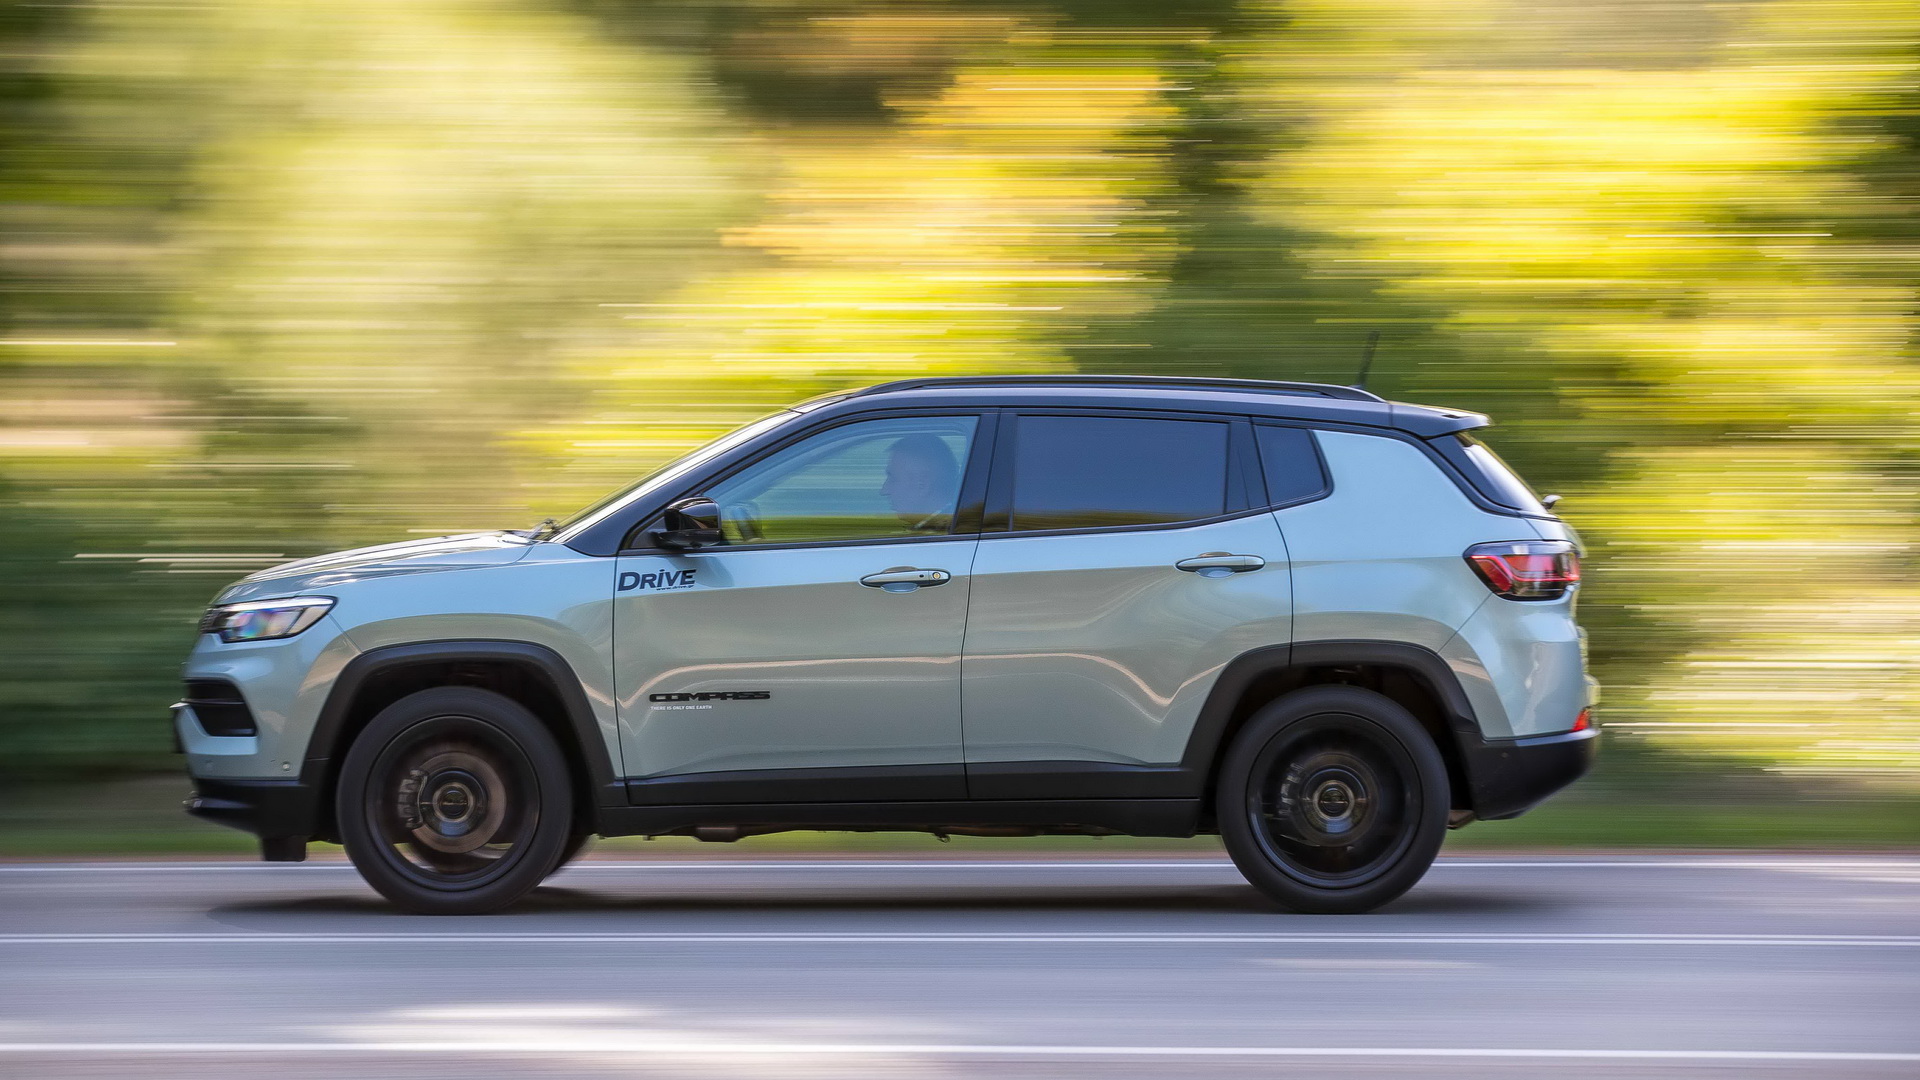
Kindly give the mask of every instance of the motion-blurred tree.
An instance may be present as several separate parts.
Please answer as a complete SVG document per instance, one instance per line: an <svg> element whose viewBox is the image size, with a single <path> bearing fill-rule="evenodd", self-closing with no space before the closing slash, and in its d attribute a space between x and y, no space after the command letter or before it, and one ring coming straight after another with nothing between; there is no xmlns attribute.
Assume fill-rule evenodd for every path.
<svg viewBox="0 0 1920 1080"><path fill-rule="evenodd" d="M35 222L56 252L12 296L55 282L64 303L32 306L15 318L6 376L13 408L4 464L16 491L8 544L9 656L33 660L8 672L0 769L135 762L128 751L165 748L164 706L194 609L221 580L292 555L415 534L531 524L539 479L524 472L518 429L584 406L559 369L623 336L595 302L656 294L696 271L718 248L714 231L742 204L726 119L682 58L601 42L584 19L529 3L322 4L253 0L188 8L99 4L42 46L37 77L56 88L60 127L41 134L45 200L23 185L10 191L9 212ZM63 278L45 266L82 259L90 245L132 251L140 265L101 260Z"/></svg>
<svg viewBox="0 0 1920 1080"><path fill-rule="evenodd" d="M0 74L0 215L9 236L0 268L0 480L7 499L0 648L25 661L0 674L0 772L155 764L174 664L194 609L221 580L283 556L560 514L748 416L823 391L907 374L1071 370L1350 379L1368 329L1383 330L1375 389L1495 414L1494 442L1566 503L1596 547L1584 610L1614 715L1682 750L1742 755L1775 766L1920 772L1920 593L1914 579L1916 240L1920 235L1920 12L1889 0L1732 4L1694 0L1105 0L875 0L441 0L127 5L103 2L7 14L13 66Z"/></svg>
<svg viewBox="0 0 1920 1080"><path fill-rule="evenodd" d="M1276 157L1262 191L1272 217L1324 236L1304 257L1327 273L1388 280L1387 293L1442 312L1455 361L1423 367L1395 385L1410 397L1484 408L1505 421L1495 437L1537 477L1570 487L1567 510L1598 544L1584 609L1621 718L1670 742L1797 768L1886 769L1913 781L1920 764L1920 595L1914 580L1916 389L1913 279L1891 280L1885 259L1911 256L1872 238L1911 230L1915 205L1892 187L1912 146L1889 138L1888 118L1910 125L1918 10L1879 3L1769 4L1730 12L1666 5L1690 24L1614 23L1598 36L1587 12L1541 4L1509 31L1492 3L1441 22L1421 0L1355 5L1295 0L1293 32L1263 52L1290 100L1310 103L1303 146Z"/></svg>

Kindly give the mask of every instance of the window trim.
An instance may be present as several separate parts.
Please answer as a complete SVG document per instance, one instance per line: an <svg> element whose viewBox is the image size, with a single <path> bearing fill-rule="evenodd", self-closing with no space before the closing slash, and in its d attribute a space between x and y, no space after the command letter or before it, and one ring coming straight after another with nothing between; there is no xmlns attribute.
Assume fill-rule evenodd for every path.
<svg viewBox="0 0 1920 1080"><path fill-rule="evenodd" d="M1535 518L1553 517L1529 482L1501 458L1493 447L1468 432L1458 432L1429 440L1439 457L1447 462L1467 483L1471 490L1489 502L1512 512ZM1488 452L1532 501L1532 506L1515 505L1499 497L1488 488L1495 485L1495 479L1487 475L1488 470L1473 458L1469 451L1470 446L1476 446Z"/></svg>
<svg viewBox="0 0 1920 1080"><path fill-rule="evenodd" d="M1316 493L1281 502L1270 502L1270 490L1265 473L1265 463L1257 445L1258 432L1254 431L1253 464L1260 479L1257 490L1267 510L1279 510L1307 504L1329 498L1334 492L1334 483L1324 450L1317 436L1320 426L1308 423L1270 422L1263 419L1253 419L1252 427L1290 428L1307 431L1309 438L1309 445L1321 479L1320 489Z"/></svg>
<svg viewBox="0 0 1920 1080"><path fill-rule="evenodd" d="M1469 502L1484 513L1502 517L1541 521L1562 522L1562 518L1550 512L1546 514L1531 513L1495 502L1483 495L1471 480L1448 457L1436 443L1456 433L1426 438L1405 431L1368 425L1317 421L1279 422L1279 418L1274 418L1278 426L1304 426L1316 432L1334 432L1392 439L1411 445L1431 461L1454 485ZM1326 464L1324 451L1316 436L1316 446L1320 451L1331 482L1331 470ZM1267 417L1255 422L1267 422Z"/></svg>
<svg viewBox="0 0 1920 1080"><path fill-rule="evenodd" d="M793 413L791 432L776 428L761 435L756 442L733 448L705 467L714 470L671 496L646 495L614 509L564 542L583 555L598 557L667 553L649 543L629 547L627 543L659 519L660 509L747 464L799 437L842 423L894 416L980 416L983 424L963 487L964 500L976 466L992 466L1007 459L997 451L1010 424L1002 424L993 435L995 418L1011 413L1107 414L1302 427L1314 432L1332 431L1395 439L1414 446L1435 463L1473 505L1487 513L1503 517L1555 522L1564 520L1558 515L1531 513L1495 503L1482 494L1435 442L1410 432L1381 425L1312 417L1278 417L1225 410L1184 407L1185 402L1161 410L1099 405L1051 406L975 404L957 405L922 404L881 409L865 408L828 419L809 413ZM1042 533L1015 533L997 527L993 517L998 476L983 469L977 481L982 485L984 518L979 534L955 532L953 537L977 535L984 539L1012 536L1038 536ZM937 541L948 537L931 536L891 540L821 541L803 545L768 545L750 550L782 550L805 545ZM1329 482L1322 499L1335 493L1324 449L1316 436L1315 445ZM1184 527L1208 522L1112 527L1132 531ZM982 445L990 438L993 442L992 456L983 458ZM1265 512L1286 507L1261 506L1246 513ZM1229 520L1246 514L1230 514L1214 520ZM745 547L712 550L745 551Z"/></svg>
<svg viewBox="0 0 1920 1080"><path fill-rule="evenodd" d="M1252 438L1249 420L1244 414L1213 412L1173 411L1087 407L1012 407L1006 408L998 430L981 531L982 540L1158 531L1185 529L1222 522L1266 512L1267 507L1256 505L1250 498L1247 454ZM1015 441L1021 419L1045 416L1092 417L1159 420L1225 424L1228 428L1227 467L1224 490L1225 512L1208 517L1166 522L1037 530L1014 530L1012 506L1014 479Z"/></svg>
<svg viewBox="0 0 1920 1080"><path fill-rule="evenodd" d="M661 508L641 518L626 532L616 556L669 554L694 558L706 554L938 542L977 537L980 503L984 498L986 466L998 424L998 409L966 407L883 410L853 414L800 428L758 449L746 457L705 476L666 499ZM950 533L800 541L746 545L724 544L686 551L662 548L653 543L649 534L662 517L666 506L690 497L704 494L706 490L809 438L845 426L879 419L973 417L977 422L963 470L960 492ZM964 523L972 531L960 531Z"/></svg>

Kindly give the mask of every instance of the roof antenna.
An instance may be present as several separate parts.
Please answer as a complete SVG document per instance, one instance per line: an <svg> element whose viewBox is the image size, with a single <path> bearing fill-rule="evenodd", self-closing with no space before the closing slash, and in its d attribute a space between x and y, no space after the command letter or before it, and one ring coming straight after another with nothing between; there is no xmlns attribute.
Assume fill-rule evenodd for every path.
<svg viewBox="0 0 1920 1080"><path fill-rule="evenodd" d="M1355 390L1366 390L1365 384L1380 336L1380 332L1376 329L1369 331L1363 351L1358 374L1355 381L1352 385Z"/></svg>

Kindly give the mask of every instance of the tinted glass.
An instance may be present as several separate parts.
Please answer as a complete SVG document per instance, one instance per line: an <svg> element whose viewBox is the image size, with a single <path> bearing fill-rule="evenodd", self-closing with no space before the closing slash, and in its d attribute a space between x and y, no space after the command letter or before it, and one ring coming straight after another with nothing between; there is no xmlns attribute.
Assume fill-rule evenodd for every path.
<svg viewBox="0 0 1920 1080"><path fill-rule="evenodd" d="M1222 423L1105 417L1022 417L1018 423L1014 464L1013 529L1025 531L1167 523L1218 516L1224 512L1228 454L1228 426Z"/></svg>
<svg viewBox="0 0 1920 1080"><path fill-rule="evenodd" d="M1487 498L1496 503L1527 512L1545 514L1546 510L1530 487L1490 448L1478 440L1464 434L1458 436L1469 479Z"/></svg>
<svg viewBox="0 0 1920 1080"><path fill-rule="evenodd" d="M1256 426L1256 435L1270 505L1290 504L1319 495L1326 489L1326 482L1311 432L1298 428Z"/></svg>
<svg viewBox="0 0 1920 1080"><path fill-rule="evenodd" d="M741 545L949 534L977 421L975 417L914 417L863 421L832 428L785 448L711 487L705 494L721 507L722 529L728 543Z"/></svg>

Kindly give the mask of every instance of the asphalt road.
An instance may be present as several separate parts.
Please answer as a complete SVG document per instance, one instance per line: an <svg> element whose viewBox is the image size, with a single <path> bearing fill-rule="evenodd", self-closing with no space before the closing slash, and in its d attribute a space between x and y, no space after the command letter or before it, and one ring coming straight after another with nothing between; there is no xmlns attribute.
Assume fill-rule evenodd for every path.
<svg viewBox="0 0 1920 1080"><path fill-rule="evenodd" d="M1209 859L591 861L566 871L513 913L480 919L395 915L343 864L0 864L0 1076L365 1077L1199 1077L1920 1077L1920 858L1534 856L1446 858L1412 894L1372 917L1310 917L1271 913L1225 862Z"/></svg>

